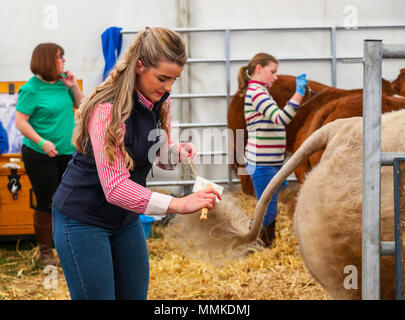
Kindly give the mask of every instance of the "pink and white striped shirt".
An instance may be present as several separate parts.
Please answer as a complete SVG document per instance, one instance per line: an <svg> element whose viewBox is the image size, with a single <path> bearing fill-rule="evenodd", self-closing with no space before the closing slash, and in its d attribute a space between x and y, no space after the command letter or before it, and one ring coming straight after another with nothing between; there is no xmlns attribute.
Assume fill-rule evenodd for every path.
<svg viewBox="0 0 405 320"><path fill-rule="evenodd" d="M111 110L113 105L110 102L96 106L89 120L89 133L93 149L94 156L100 181L107 201L108 202L126 209L140 214L153 215L164 215L167 211L169 204L173 197L161 193L153 192L131 180L129 172L125 165L124 159L119 148L117 142L116 149L117 159L113 165L109 165L106 155L104 154L105 146L105 133L111 121ZM138 92L139 99L145 106L152 109L154 104L148 100ZM173 169L174 165L168 164L159 165L158 158L156 164L165 169ZM126 130L124 122L121 127L125 135ZM171 140L168 146L173 147ZM168 127L171 128L170 122Z"/></svg>

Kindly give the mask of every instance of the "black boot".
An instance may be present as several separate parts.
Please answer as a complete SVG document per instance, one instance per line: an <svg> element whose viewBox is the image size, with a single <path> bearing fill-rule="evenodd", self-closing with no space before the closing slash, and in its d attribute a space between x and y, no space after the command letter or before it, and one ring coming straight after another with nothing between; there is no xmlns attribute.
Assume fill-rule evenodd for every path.
<svg viewBox="0 0 405 320"><path fill-rule="evenodd" d="M53 245L52 232L52 218L51 214L47 212L35 211L34 216L34 224L36 240L40 250L40 258L44 264L49 265L56 265L57 261L53 253L52 249Z"/></svg>
<svg viewBox="0 0 405 320"><path fill-rule="evenodd" d="M271 246L275 239L275 221L274 221L264 228L262 225L262 227L259 238L263 241L263 243L266 248Z"/></svg>

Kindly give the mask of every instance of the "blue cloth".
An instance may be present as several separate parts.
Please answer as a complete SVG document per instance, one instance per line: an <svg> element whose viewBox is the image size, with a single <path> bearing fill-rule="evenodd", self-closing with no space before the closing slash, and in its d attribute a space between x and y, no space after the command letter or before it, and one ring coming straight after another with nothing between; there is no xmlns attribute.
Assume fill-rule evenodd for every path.
<svg viewBox="0 0 405 320"><path fill-rule="evenodd" d="M54 207L52 218L54 242L72 300L146 300L147 296L149 280L149 261L147 245L140 219L136 219L133 223L114 231L82 223L66 216Z"/></svg>
<svg viewBox="0 0 405 320"><path fill-rule="evenodd" d="M246 167L248 172L251 177L256 194L258 201L268 184L275 175L279 171L280 167L276 166L269 166L253 165L246 162ZM277 214L278 206L277 204L278 200L278 195L280 187L273 195L269 203L263 222L263 226L266 227L275 220Z"/></svg>
<svg viewBox="0 0 405 320"><path fill-rule="evenodd" d="M2 124L0 120L0 154L7 153L9 148L8 136L7 133Z"/></svg>
<svg viewBox="0 0 405 320"><path fill-rule="evenodd" d="M143 228L145 234L145 238L149 238L151 231L152 223L156 220L153 217L140 214L139 217L142 222Z"/></svg>
<svg viewBox="0 0 405 320"><path fill-rule="evenodd" d="M104 31L101 37L102 41L102 45L105 62L105 66L103 74L103 80L105 80L111 70L114 66L119 55L120 55L122 43L122 36L120 32L123 29L119 27L110 27Z"/></svg>

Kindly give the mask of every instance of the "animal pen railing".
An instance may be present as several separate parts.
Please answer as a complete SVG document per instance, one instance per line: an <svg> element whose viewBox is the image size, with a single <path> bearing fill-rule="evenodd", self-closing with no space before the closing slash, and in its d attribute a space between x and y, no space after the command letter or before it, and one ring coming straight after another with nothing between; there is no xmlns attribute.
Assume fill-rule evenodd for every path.
<svg viewBox="0 0 405 320"><path fill-rule="evenodd" d="M231 53L231 34L242 32L260 32L265 31L296 32L307 32L321 31L329 33L329 46L330 54L325 55L303 56L298 55L293 57L289 56L282 56L277 58L281 61L326 61L330 62L331 78L331 85L336 88L337 78L337 62L355 63L363 61L361 55L357 56L339 56L337 52L338 47L337 34L339 31L350 30L352 29L342 25L334 25L330 26L300 26L278 27L274 26L256 27L212 28L173 28L173 30L183 34L198 33L223 33L224 37L224 58L196 58L192 57L188 59L187 64L193 64L204 63L215 64L220 63L224 64L225 70L225 80L226 88L225 92L215 93L181 93L171 95L172 99L186 99L191 100L205 98L222 98L226 101L224 107L227 108L232 97L231 88L231 64L245 62L249 61L251 57L232 58ZM194 128L227 128L227 122L213 122L211 123L180 123L178 126L179 130ZM195 181L187 180L173 181L148 181L147 186L170 186L179 185L188 186L192 185ZM400 25L358 25L354 29L359 30L382 29L405 29L405 25ZM210 179L215 183L238 183L239 179L232 178L233 173L228 165L228 179ZM205 151L198 153L204 157L221 155L227 157L228 151ZM136 34L139 30L124 29L120 32L124 35Z"/></svg>
<svg viewBox="0 0 405 320"><path fill-rule="evenodd" d="M400 186L404 187L405 163L405 152L392 153L386 152L381 152L381 132L382 86L381 82L382 74L382 58L400 59L405 58L405 45L391 45L383 44L382 40L364 40L363 107L363 196L362 219L362 299L367 300L375 300L380 299L380 255L395 255L396 283L396 299L402 299L402 256L400 216L401 206L401 201L405 201L404 192L400 192ZM394 166L394 182L395 242L380 242L380 184L381 178L380 174L381 166L389 166Z"/></svg>

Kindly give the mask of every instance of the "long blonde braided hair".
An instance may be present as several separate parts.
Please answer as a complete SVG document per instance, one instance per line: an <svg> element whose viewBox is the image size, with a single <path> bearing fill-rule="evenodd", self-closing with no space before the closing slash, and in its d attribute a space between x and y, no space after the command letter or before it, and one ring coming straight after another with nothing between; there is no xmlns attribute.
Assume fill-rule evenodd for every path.
<svg viewBox="0 0 405 320"><path fill-rule="evenodd" d="M131 114L133 93L136 89L136 64L139 59L146 68L157 68L161 60L164 59L182 66L186 63L187 59L184 42L176 32L163 28L150 28L148 27L137 34L131 45L103 83L95 88L92 93L83 100L80 107L75 114L75 128L73 134L72 142L78 151L85 154L90 140L88 129L89 119L95 107L100 104L110 102L114 103L111 113L111 121L107 129L105 136L105 153L110 165L117 159L116 150L116 145L118 140L119 149L124 158L127 169L133 169L133 161L124 146L124 134L121 127ZM160 116L162 127L169 136L167 125L169 105L165 102L160 111Z"/></svg>

